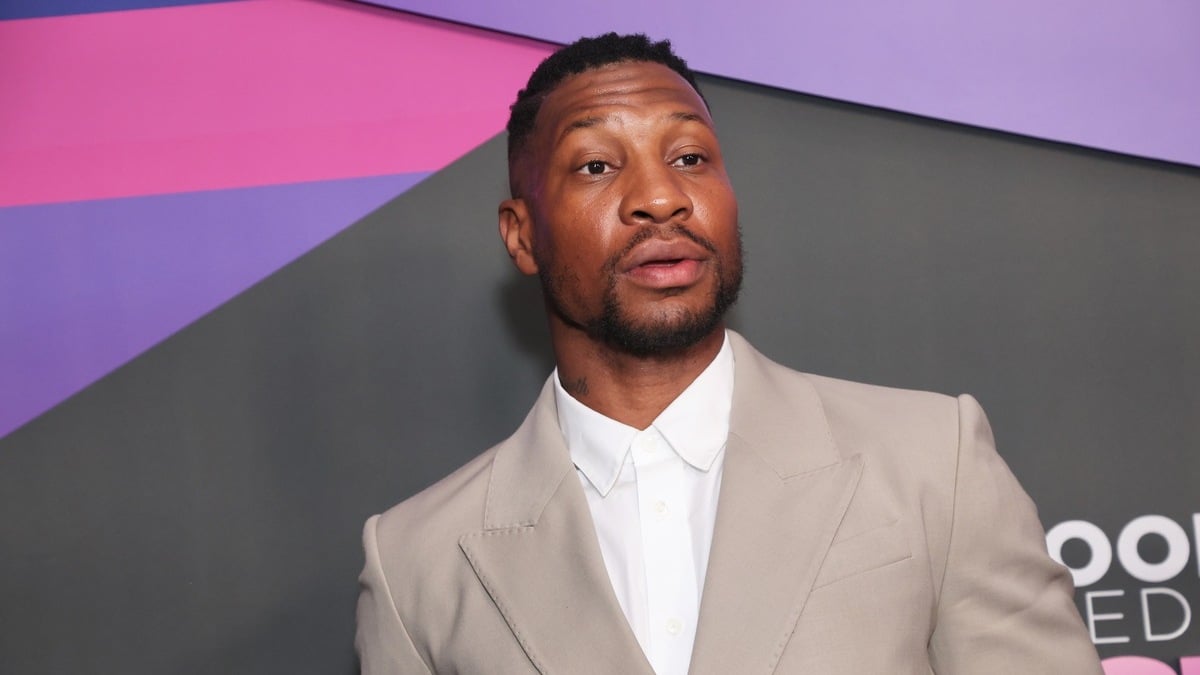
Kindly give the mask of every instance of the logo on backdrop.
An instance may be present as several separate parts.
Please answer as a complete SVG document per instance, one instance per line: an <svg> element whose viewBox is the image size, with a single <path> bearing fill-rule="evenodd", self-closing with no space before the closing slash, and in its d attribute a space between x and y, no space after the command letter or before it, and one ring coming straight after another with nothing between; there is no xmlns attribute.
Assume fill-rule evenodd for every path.
<svg viewBox="0 0 1200 675"><path fill-rule="evenodd" d="M1200 675L1200 655L1187 656L1179 652L1194 650L1196 633L1193 610L1200 610L1200 595L1194 594L1200 580L1200 513L1194 513L1189 522L1182 522L1160 515L1140 515L1123 526L1114 540L1096 524L1083 520L1063 521L1047 531L1047 544L1050 556L1070 569L1085 622L1094 643L1105 651L1127 654L1104 659L1105 675ZM1164 653L1178 654L1179 670L1161 660L1137 655L1148 650L1160 655Z"/></svg>

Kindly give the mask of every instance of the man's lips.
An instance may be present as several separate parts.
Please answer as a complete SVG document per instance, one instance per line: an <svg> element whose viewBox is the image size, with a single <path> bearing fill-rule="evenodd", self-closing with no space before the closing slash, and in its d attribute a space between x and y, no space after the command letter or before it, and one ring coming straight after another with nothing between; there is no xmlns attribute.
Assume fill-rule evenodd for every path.
<svg viewBox="0 0 1200 675"><path fill-rule="evenodd" d="M704 262L710 255L705 248L685 237L671 240L651 239L637 246L622 263L620 270L623 274L639 285L655 288L670 288L688 286L699 280L704 270Z"/></svg>

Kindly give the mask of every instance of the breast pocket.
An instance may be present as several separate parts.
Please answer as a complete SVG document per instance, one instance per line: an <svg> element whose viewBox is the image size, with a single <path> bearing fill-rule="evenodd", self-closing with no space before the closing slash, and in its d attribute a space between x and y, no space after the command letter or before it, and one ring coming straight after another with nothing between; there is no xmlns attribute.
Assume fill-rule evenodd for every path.
<svg viewBox="0 0 1200 675"><path fill-rule="evenodd" d="M912 555L902 523L898 520L860 532L832 544L814 584L815 589L870 571L911 559Z"/></svg>

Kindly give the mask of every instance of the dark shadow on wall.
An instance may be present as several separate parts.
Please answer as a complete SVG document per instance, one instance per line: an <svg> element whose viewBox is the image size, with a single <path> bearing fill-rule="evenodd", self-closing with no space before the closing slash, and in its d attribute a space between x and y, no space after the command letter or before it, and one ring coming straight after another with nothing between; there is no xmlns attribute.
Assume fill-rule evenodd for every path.
<svg viewBox="0 0 1200 675"><path fill-rule="evenodd" d="M227 635L222 649L203 653L203 658L191 659L170 670L180 675L245 674L288 672L296 673L329 672L333 675L359 675L361 667L352 645L346 646L340 657L331 651L327 636L324 615L313 608L344 607L344 589L327 584L315 585L305 593L297 595L277 608L277 613L263 618L259 623L237 635ZM333 671L320 670L338 661L344 664ZM346 617L346 622L352 622L352 618Z"/></svg>
<svg viewBox="0 0 1200 675"><path fill-rule="evenodd" d="M497 300L502 310L506 328L510 334L512 341L522 353L535 361L538 367L538 372L549 372L555 367L555 363L546 322L544 304L539 284L536 278L523 276L514 268L496 291Z"/></svg>

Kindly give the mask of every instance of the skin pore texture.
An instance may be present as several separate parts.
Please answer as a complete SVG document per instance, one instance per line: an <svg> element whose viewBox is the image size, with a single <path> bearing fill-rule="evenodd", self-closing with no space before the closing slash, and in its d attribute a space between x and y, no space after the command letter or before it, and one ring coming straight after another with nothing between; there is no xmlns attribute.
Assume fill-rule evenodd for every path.
<svg viewBox="0 0 1200 675"><path fill-rule="evenodd" d="M659 63L622 62L589 70L563 80L543 101L527 148L514 166L520 196L500 203L499 231L512 260L521 273L540 276L548 311L551 336L561 382L574 397L600 413L642 430L708 366L723 343L723 314L736 299L743 273L736 203L711 118L702 99L681 76Z"/></svg>

